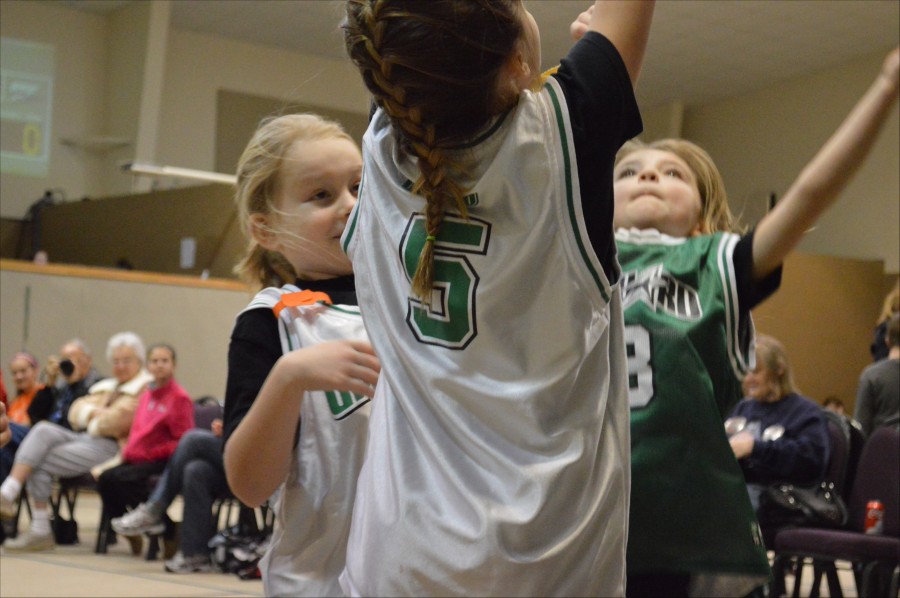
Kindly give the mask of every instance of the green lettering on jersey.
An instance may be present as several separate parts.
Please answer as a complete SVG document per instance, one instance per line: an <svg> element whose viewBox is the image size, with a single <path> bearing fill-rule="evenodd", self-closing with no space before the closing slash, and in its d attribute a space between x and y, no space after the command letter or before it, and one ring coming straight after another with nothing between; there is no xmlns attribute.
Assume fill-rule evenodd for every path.
<svg viewBox="0 0 900 598"><path fill-rule="evenodd" d="M475 315L475 293L479 278L466 254L486 254L491 224L474 218L465 219L447 214L444 219L434 249L434 278L431 305L426 304L415 298L408 298L407 322L419 342L463 350L477 334ZM412 280L426 239L425 218L423 214L412 214L402 240L400 249L408 279Z"/></svg>

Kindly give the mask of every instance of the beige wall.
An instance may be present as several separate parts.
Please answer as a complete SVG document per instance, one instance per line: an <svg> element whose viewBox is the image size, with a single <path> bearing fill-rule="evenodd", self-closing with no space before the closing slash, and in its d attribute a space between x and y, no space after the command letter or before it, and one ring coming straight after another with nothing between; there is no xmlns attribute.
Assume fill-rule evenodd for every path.
<svg viewBox="0 0 900 598"><path fill-rule="evenodd" d="M161 116L157 161L161 164L213 171L215 158L217 91L224 90L283 100L287 104L296 103L314 107L320 106L364 114L368 111L368 97L358 75L349 61L332 61L185 31L172 30L170 34Z"/></svg>
<svg viewBox="0 0 900 598"><path fill-rule="evenodd" d="M644 111L645 141L679 135L704 147L717 163L726 183L732 210L746 225L755 225L766 212L771 192L780 199L804 167L840 124L879 72L885 54L876 53L842 66L792 80L743 96L699 106L686 106L674 103ZM810 253L870 260L884 260L884 271L891 275L900 271L900 121L897 104L869 157L839 199L801 243L799 250Z"/></svg>
<svg viewBox="0 0 900 598"><path fill-rule="evenodd" d="M137 332L147 344L160 341L172 343L179 354L178 378L194 398L208 393L223 399L227 372L227 345L235 317L252 295L237 282L220 280L203 281L184 276L163 276L106 269L63 266L35 266L26 262L2 260L0 264L0 321L3 327L0 339L0 356L4 367L15 352L26 349L36 354L42 362L70 337L82 337L93 350L99 367L105 374L110 371L104 360L105 343L112 334L128 329ZM838 395L852 412L859 373L870 361L868 348L883 296L882 263L798 253L786 260L781 290L752 313L758 332L774 335L786 345L800 391L820 403L827 395Z"/></svg>
<svg viewBox="0 0 900 598"><path fill-rule="evenodd" d="M118 163L136 158L158 164L210 171L215 169L217 95L220 89L281 100L287 105L320 106L365 115L368 110L368 95L349 61L331 61L184 31L160 29L159 20L166 11L150 10L150 3L136 3L108 17L29 0L1 0L0 35L51 44L56 52L51 160L48 178L32 178L0 174L0 217L23 219L29 206L49 188L63 189L70 200L118 195L131 190L149 191L149 182L118 171ZM101 136L128 139L132 144L125 148L79 148L62 145L60 139ZM162 188L190 185L184 181L160 180ZM140 59L147 52L154 53L153 60Z"/></svg>
<svg viewBox="0 0 900 598"><path fill-rule="evenodd" d="M216 169L217 95L223 90L281 100L286 105L322 106L365 116L368 96L349 61L332 61L180 30L170 30L160 24L168 11L139 4L106 17L39 2L2 0L1 35L56 45L57 66L50 173L46 180L0 175L0 216L20 219L47 188L62 188L70 200L148 190L149 182L118 172L117 162L132 158L200 170ZM719 163L733 198L734 208L752 225L763 214L769 193L783 194L794 177L840 121L877 72L883 56L880 52L840 67L790 81L754 93L701 106L668 105L645 110L646 135L652 138L680 133L704 145ZM900 272L900 201L900 136L896 111L867 164L840 201L801 246L804 251L862 259L883 259L887 273ZM129 148L101 150L62 146L58 139L95 135L127 137L133 142ZM129 96L127 90L111 89L127 81L139 97ZM163 188L191 184L165 180L157 183ZM154 54L153 60L139 60L142 50Z"/></svg>
<svg viewBox="0 0 900 598"><path fill-rule="evenodd" d="M782 197L795 178L837 127L879 73L884 56L879 53L837 68L788 82L738 98L686 110L683 135L705 147L717 161L725 179L734 212L742 213L746 222L752 224L764 215L770 192ZM815 229L808 234L799 247L804 252L856 258L885 260L885 272L900 273L900 110L895 102L893 114L881 134L869 158L836 203L819 221Z"/></svg>
<svg viewBox="0 0 900 598"><path fill-rule="evenodd" d="M871 362L869 347L884 296L882 265L880 261L868 261L795 253L785 261L781 289L752 312L757 331L776 337L785 345L800 392L820 403L829 395L836 395L841 399L852 414L858 378L863 368Z"/></svg>
<svg viewBox="0 0 900 598"><path fill-rule="evenodd" d="M105 18L80 11L64 9L40 2L4 1L0 3L0 36L55 45L55 65L54 98L51 133L53 144L50 151L49 175L46 179L15 176L0 172L0 216L11 218L23 218L30 204L40 198L47 188L63 188L70 199L102 195L102 153L62 145L58 139L104 134L104 117L106 109L108 46L108 23Z"/></svg>
<svg viewBox="0 0 900 598"><path fill-rule="evenodd" d="M83 339L93 351L95 365L102 374L110 375L111 369L105 358L106 341L115 333L130 330L137 333L147 345L156 342L168 342L174 346L178 354L177 379L194 398L210 394L224 400L228 342L236 315L248 302L252 295L238 284L230 281L201 281L175 276L160 276L98 269L57 266L37 267L27 263L2 260L0 264L0 289L2 289L0 351L4 371L16 351L27 350L35 354L42 365L49 354L56 354L63 343L74 336Z"/></svg>

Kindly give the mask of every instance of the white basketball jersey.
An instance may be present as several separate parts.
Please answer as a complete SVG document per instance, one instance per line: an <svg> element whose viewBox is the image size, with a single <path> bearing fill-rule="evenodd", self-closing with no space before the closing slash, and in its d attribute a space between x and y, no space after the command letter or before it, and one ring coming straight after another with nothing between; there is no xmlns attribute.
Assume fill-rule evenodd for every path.
<svg viewBox="0 0 900 598"><path fill-rule="evenodd" d="M589 243L584 226L568 110L557 82L552 78L541 92L523 94L517 108L494 126L486 140L471 148L480 169L468 184L469 219L448 213L435 245L435 284L430 308L411 297L410 282L424 240L424 200L406 190L419 173L412 162L400 159L387 117L378 110L364 140L364 171L360 198L342 241L354 263L359 303L382 369L373 404L367 456L360 476L342 587L353 595L621 595L624 591L625 549L629 485L629 422L621 304L618 287L611 287Z"/></svg>
<svg viewBox="0 0 900 598"><path fill-rule="evenodd" d="M287 477L277 493L275 528L269 549L260 563L266 596L343 596L337 577L343 569L357 475L363 461L370 409L368 398L345 392L307 392L301 409L299 442ZM280 289L269 288L259 292L247 308L271 307L276 311L283 352L310 347L322 342L345 339L368 340L357 306L333 305L312 302L307 298L316 296L287 284Z"/></svg>

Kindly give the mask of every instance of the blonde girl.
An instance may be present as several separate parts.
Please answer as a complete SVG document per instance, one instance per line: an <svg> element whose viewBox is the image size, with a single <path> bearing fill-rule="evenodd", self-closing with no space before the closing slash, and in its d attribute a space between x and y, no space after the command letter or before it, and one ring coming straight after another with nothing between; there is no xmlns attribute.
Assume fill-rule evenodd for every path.
<svg viewBox="0 0 900 598"><path fill-rule="evenodd" d="M782 262L816 220L833 203L863 161L894 106L898 88L898 50L888 56L879 75L835 133L802 172L774 209L748 234L738 237L719 173L706 151L685 140L662 140L650 144L630 143L620 152L615 169L615 205L616 241L622 266L626 332L629 357L633 484L628 551L629 595L745 595L770 575L765 550L737 463L721 423L741 396L741 378L754 366L753 326L749 311L779 288Z"/></svg>
<svg viewBox="0 0 900 598"><path fill-rule="evenodd" d="M236 269L251 284L261 289L237 319L231 338L225 406L225 468L230 488L247 505L258 506L277 491L275 528L269 549L260 564L266 596L341 596L337 578L342 568L357 474L361 465L369 414L369 401L380 367L366 338L356 301L351 264L340 248L340 238L357 198L362 164L358 147L339 125L311 114L286 115L262 122L239 160L236 199L241 220L250 239L245 258Z"/></svg>

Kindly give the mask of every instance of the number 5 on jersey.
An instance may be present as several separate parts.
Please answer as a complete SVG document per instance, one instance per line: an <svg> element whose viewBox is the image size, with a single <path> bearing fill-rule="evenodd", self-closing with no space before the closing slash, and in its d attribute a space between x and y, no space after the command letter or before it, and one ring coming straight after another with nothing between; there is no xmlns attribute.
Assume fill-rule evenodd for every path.
<svg viewBox="0 0 900 598"><path fill-rule="evenodd" d="M479 277L466 254L486 254L489 241L491 224L475 218L465 219L447 214L442 221L440 233L434 247L434 277L431 306L424 304L416 298L409 298L406 321L418 341L454 349L463 349L477 336L476 311L476 293ZM405 267L408 280L412 281L426 237L424 215L416 213L410 219L401 241L400 254Z"/></svg>

